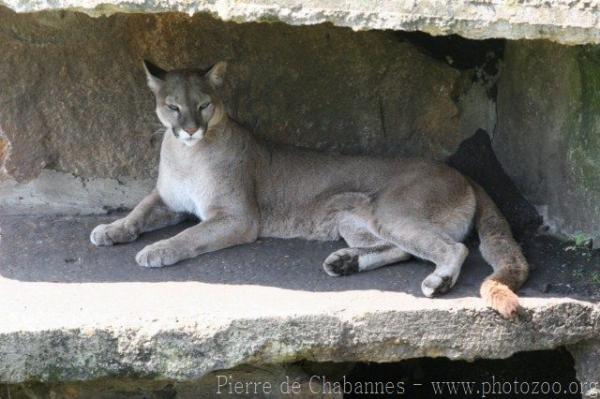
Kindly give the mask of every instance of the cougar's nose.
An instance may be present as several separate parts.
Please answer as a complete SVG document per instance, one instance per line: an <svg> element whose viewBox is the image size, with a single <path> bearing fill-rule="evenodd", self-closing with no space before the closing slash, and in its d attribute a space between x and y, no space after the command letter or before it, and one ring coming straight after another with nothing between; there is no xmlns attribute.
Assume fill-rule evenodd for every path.
<svg viewBox="0 0 600 399"><path fill-rule="evenodd" d="M191 136L199 129L196 128L184 128L183 130Z"/></svg>

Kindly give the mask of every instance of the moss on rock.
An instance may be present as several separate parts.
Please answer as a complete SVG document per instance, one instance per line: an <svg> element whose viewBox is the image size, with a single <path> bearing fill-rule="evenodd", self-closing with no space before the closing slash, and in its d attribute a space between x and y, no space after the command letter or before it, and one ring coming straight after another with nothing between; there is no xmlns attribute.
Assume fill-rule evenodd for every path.
<svg viewBox="0 0 600 399"><path fill-rule="evenodd" d="M494 147L504 167L527 197L541 209L546 221L555 232L569 234L580 232L592 237L600 235L600 91L600 46L563 46L544 41L519 41L509 43L506 48L504 64L499 83L498 114L498 127L494 142Z"/></svg>

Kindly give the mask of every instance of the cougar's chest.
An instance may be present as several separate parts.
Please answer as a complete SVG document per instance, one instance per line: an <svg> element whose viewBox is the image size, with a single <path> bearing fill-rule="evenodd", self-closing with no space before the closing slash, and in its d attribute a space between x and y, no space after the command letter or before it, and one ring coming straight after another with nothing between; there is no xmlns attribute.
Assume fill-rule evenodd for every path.
<svg viewBox="0 0 600 399"><path fill-rule="evenodd" d="M197 213L196 206L194 199L194 186L192 178L179 176L173 173L167 168L161 167L157 184L158 191L162 199L171 210L178 212Z"/></svg>
<svg viewBox="0 0 600 399"><path fill-rule="evenodd" d="M210 201L209 194L210 190L206 183L201 169L197 169L186 167L175 163L165 163L161 162L157 184L157 189L161 197L167 206L174 211L194 214L201 218L204 210Z"/></svg>

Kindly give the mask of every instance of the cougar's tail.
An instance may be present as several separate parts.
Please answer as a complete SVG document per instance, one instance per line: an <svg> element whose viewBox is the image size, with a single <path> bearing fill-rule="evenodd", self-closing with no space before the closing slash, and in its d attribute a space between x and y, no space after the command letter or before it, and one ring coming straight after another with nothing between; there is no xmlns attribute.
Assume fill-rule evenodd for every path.
<svg viewBox="0 0 600 399"><path fill-rule="evenodd" d="M512 235L509 225L487 193L476 182L470 181L476 194L477 207L475 217L475 224L480 240L480 250L485 260L493 267L494 271L481 285L480 294L487 304L506 318L512 318L517 315L519 308L519 301L515 292L526 280L528 276L528 264Z"/></svg>

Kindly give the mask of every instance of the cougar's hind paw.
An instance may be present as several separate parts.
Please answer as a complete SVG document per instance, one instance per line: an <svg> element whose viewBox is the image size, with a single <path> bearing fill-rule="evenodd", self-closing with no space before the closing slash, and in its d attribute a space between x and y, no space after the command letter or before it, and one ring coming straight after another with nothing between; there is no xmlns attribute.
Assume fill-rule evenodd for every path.
<svg viewBox="0 0 600 399"><path fill-rule="evenodd" d="M424 279L421 285L422 292L425 296L430 298L448 292L453 285L452 282L452 276L445 276L432 273Z"/></svg>
<svg viewBox="0 0 600 399"><path fill-rule="evenodd" d="M359 272L358 255L347 249L342 249L331 254L324 260L323 267L327 274L334 277L353 274Z"/></svg>

